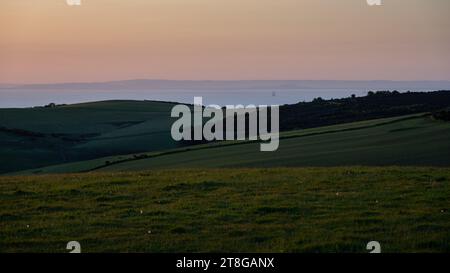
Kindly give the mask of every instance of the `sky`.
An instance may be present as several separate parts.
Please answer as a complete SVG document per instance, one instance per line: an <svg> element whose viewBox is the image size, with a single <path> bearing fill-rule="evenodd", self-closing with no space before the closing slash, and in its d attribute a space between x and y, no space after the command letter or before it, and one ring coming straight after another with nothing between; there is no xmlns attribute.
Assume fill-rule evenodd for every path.
<svg viewBox="0 0 450 273"><path fill-rule="evenodd" d="M315 80L450 80L450 0L382 0L383 6L369 6L364 0L81 0L82 6L68 6L65 0L0 0L0 83L33 83L88 82L144 78L152 79L207 80L282 80L286 79Z"/></svg>

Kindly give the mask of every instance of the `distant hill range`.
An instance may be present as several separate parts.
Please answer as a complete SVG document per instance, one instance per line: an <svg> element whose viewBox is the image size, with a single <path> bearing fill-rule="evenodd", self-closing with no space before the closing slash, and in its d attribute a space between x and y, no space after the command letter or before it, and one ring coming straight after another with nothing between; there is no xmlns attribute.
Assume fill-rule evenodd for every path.
<svg viewBox="0 0 450 273"><path fill-rule="evenodd" d="M0 88L34 89L38 89L52 90L57 89L61 90L68 89L83 89L90 90L94 89L101 90L131 90L172 89L220 90L235 89L268 89L272 90L293 89L349 89L372 90L401 90L405 91L410 90L415 91L450 90L450 81L353 81L317 80L257 80L227 81L173 80L143 79L138 79L134 80L113 81L105 82L79 83L36 84L20 85L14 85L8 84L2 86L0 83Z"/></svg>

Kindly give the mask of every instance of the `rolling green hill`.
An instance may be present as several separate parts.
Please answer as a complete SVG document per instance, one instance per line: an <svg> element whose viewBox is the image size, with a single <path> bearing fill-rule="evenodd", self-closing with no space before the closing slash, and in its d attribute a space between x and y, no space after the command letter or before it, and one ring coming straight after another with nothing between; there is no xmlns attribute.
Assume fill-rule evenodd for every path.
<svg viewBox="0 0 450 273"><path fill-rule="evenodd" d="M259 149L259 143L253 142L223 142L199 145L163 151L109 157L24 171L15 174L33 174L102 171L129 171L153 169L187 168L278 167L331 166L348 166L352 165L383 166L395 165L402 166L450 166L450 122L436 120L430 115L422 114L392 118L380 119L301 130L286 132L281 134L279 151L262 153Z"/></svg>
<svg viewBox="0 0 450 273"><path fill-rule="evenodd" d="M273 152L260 152L260 142L219 142L182 147L171 140L169 112L174 104L153 102L115 101L32 109L0 109L0 171L11 171L0 177L0 252L66 252L67 241L78 240L85 252L366 252L367 241L378 240L384 252L449 252L449 246L450 126L447 111L431 114L418 111L439 106L410 104L380 108L375 104L364 113L354 112L361 104L353 106L351 99L340 102L350 103L342 112L334 112L342 106L326 106L338 101L317 101L302 108L313 116L298 124L298 111L288 113L284 124L309 128L282 132L279 151ZM345 123L378 115L391 117ZM389 100L390 94L373 95L377 100ZM409 115L391 116L400 113L417 113ZM28 168L17 173L18 168Z"/></svg>
<svg viewBox="0 0 450 273"><path fill-rule="evenodd" d="M99 170L106 171L122 171L141 170L157 168L246 167L287 167L310 166L346 166L353 165L376 166L408 165L429 166L450 166L450 123L433 120L429 117L419 117L411 119L400 120L382 125L365 127L360 129L348 130L344 128L326 131L310 135L306 132L303 136L292 135L281 140L278 151L264 153L260 152L258 143L220 147L216 148L196 150L180 153L163 155L147 159L136 160L108 166Z"/></svg>
<svg viewBox="0 0 450 273"><path fill-rule="evenodd" d="M42 172L86 171L105 167L109 170L187 167L226 167L243 166L247 167L288 166L328 166L361 164L366 165L430 165L437 166L448 165L448 158L441 150L449 147L443 139L447 136L446 125L418 120L393 124L383 130L378 128L348 132L344 128L352 123L441 110L450 106L450 91L420 92L405 93L381 91L366 96L327 100L318 99L280 107L280 128L285 136L279 152L269 154L260 154L256 144L218 148L229 143L207 144L206 149L202 141L192 141L174 142L169 134L174 119L169 116L174 103L147 101L111 101L19 109L0 109L0 174L40 168ZM327 130L326 134L317 135L318 130ZM302 134L310 134L314 131L316 135L306 137ZM190 151L188 156L180 155L184 151ZM65 166L50 167L61 164ZM326 127L334 125L334 129Z"/></svg>
<svg viewBox="0 0 450 273"><path fill-rule="evenodd" d="M173 148L181 145L170 138L170 127L172 123L170 119L170 111L174 104L169 103L146 101L106 101L53 107L45 107L18 109L0 109L0 172L6 172L96 158L111 155L127 154L138 152Z"/></svg>

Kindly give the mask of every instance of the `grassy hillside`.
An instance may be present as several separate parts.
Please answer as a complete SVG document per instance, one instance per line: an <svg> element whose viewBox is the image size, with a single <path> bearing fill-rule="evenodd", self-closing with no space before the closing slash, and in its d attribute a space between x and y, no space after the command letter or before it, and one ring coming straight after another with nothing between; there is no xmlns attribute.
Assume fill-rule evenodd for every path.
<svg viewBox="0 0 450 273"><path fill-rule="evenodd" d="M174 142L170 136L170 127L173 122L170 118L170 111L174 104L146 101L107 101L101 102L69 105L50 108L0 109L0 173L5 172L95 158L114 155L178 147L179 143Z"/></svg>
<svg viewBox="0 0 450 273"><path fill-rule="evenodd" d="M0 109L0 173L4 173L87 160L94 160L94 165L98 166L99 159L104 164L111 159L102 158L113 156L112 160L117 162L117 156L121 155L162 151L199 143L195 142L186 142L180 143L172 141L170 130L173 121L170 117L170 111L174 104L148 101L105 101L100 102L58 106L21 109ZM314 128L379 118L384 118L439 110L450 106L450 91L416 93L378 92L365 97L357 97L329 100L318 99L312 102L281 106L280 111L280 127L283 132L297 129ZM340 150L325 140L316 139L319 146L311 148L315 143L305 143L308 160L298 159L296 154L291 155L283 166L291 166L318 165L322 166L348 164L353 164L355 156L349 155L351 160L337 162ZM227 155L226 159L237 159L236 163L241 162L246 166L264 166L268 164ZM409 161L388 153L388 158L382 157L383 162L395 164L409 164ZM417 161L417 165L428 164L434 165L440 158L430 161L430 153ZM191 166L204 167L202 155L194 155ZM75 170L86 169L92 163L69 165ZM380 160L366 160L364 156L362 164L379 165ZM210 161L211 167L231 166L227 163ZM171 159L157 163L164 167L172 163ZM332 149L329 160L323 149ZM349 141L339 137L345 137L338 134L337 143ZM294 151L304 154L305 148L298 149L294 147ZM373 156L374 146L370 154L364 150L363 155ZM285 143L284 148L293 145L292 140ZM438 147L432 143L429 148L433 151ZM409 130L410 137L417 132ZM362 144L375 145L369 141ZM273 160L262 157L262 161ZM409 149L405 144L401 149ZM181 163L175 160L174 166ZM319 151L324 155L317 157ZM445 164L449 161L445 161L437 166ZM417 147L410 147L418 152ZM282 155L283 151L275 156ZM377 132L366 132L370 134Z"/></svg>
<svg viewBox="0 0 450 273"><path fill-rule="evenodd" d="M278 151L265 153L260 152L259 143L245 142L216 143L182 148L159 152L128 155L104 158L24 171L16 174L57 173L96 171L130 171L154 169L184 168L278 167L331 166L363 165L370 166L450 166L450 122L435 120L432 116L420 114L394 118L381 119L302 130L281 133L280 147Z"/></svg>
<svg viewBox="0 0 450 273"><path fill-rule="evenodd" d="M383 252L450 252L450 206L448 198L450 194L450 168L389 167L385 168L345 167L340 168L231 169L211 169L156 171L129 173L97 173L66 175L16 177L0 177L0 252L68 252L65 248L68 241L79 240L83 252L305 252L366 252L367 241L380 241Z"/></svg>
<svg viewBox="0 0 450 273"><path fill-rule="evenodd" d="M243 167L283 167L306 166L344 166L353 165L376 166L390 166L394 165L411 166L450 166L450 123L432 120L428 117L409 119L387 124L354 130L333 131L301 136L293 136L281 140L279 149L274 152L262 153L258 143L220 147L211 149L193 150L182 153L163 155L146 159L131 161L108 166L100 170L105 171L141 170L155 168Z"/></svg>
<svg viewBox="0 0 450 273"><path fill-rule="evenodd" d="M306 112L294 111L281 117L285 125L316 127L282 132L279 151L262 153L258 142L220 142L182 147L171 139L169 131L172 123L169 112L174 104L153 102L113 101L33 109L0 109L0 172L10 171L14 176L0 175L0 252L66 252L67 241L78 240L84 252L366 252L367 241L380 241L383 252L450 252L449 196L450 192L450 125L445 112L392 117L395 113L417 113L428 107L441 107L435 100L416 105L414 100L381 109L374 103L365 114L354 110L362 106L349 100L316 101L305 106ZM390 117L349 123L340 123L380 114ZM399 94L370 95L382 101ZM305 113L305 123L296 122ZM342 106L343 112L332 112ZM70 172L87 172L82 174L66 174Z"/></svg>

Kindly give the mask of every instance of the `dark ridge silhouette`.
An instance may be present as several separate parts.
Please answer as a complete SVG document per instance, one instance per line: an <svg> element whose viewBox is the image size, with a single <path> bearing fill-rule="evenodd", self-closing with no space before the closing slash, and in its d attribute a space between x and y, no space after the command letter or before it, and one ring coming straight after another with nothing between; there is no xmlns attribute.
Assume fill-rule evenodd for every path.
<svg viewBox="0 0 450 273"><path fill-rule="evenodd" d="M373 119L384 118L427 112L437 112L434 117L446 121L449 113L442 110L450 106L450 91L420 92L409 92L401 93L397 91L370 91L365 97L357 97L353 95L347 98L326 100L319 97L310 102L300 102L296 104L288 105L284 105L280 107L280 131L286 131L300 129L304 129ZM184 145L202 144L208 142L203 140L199 141L192 140L190 141L182 141ZM248 137L248 116L246 116L246 137ZM225 120L223 124L224 131L227 130ZM268 111L268 120L270 120L270 111ZM236 131L236 118L234 131ZM268 126L270 130L270 124Z"/></svg>
<svg viewBox="0 0 450 273"><path fill-rule="evenodd" d="M450 91L420 92L410 92L402 93L395 91L378 91L376 92L369 92L367 96L361 97L352 96L348 98L325 100L318 98L311 102L302 102L291 105L285 105L280 108L280 130L283 131L317 127L365 120L391 117L424 112L432 112L444 109L450 106Z"/></svg>

